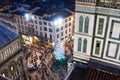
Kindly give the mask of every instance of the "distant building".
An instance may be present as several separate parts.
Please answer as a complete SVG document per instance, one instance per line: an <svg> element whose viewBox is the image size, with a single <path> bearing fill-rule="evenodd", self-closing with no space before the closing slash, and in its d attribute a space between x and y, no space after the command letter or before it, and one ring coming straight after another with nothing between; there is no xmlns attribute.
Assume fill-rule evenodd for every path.
<svg viewBox="0 0 120 80"><path fill-rule="evenodd" d="M19 4L20 6L15 8L14 10L13 5L11 9L10 7L9 10L2 10L3 14L0 15L3 15L5 13L13 16L14 21L12 21L18 25L18 29L19 33L32 35L36 35L51 41L57 42L55 41L60 40L65 41L68 37L72 35L74 27L74 12L73 12L70 10L65 8L63 9L56 9L57 6L55 5L51 5L50 7L50 3L48 6L48 4L41 7L35 7L37 6L32 7L31 5L31 7L28 5ZM28 15L25 17L26 13ZM27 16L28 19L26 19Z"/></svg>
<svg viewBox="0 0 120 80"><path fill-rule="evenodd" d="M25 66L25 62L23 57L24 55L22 49L21 43L20 39L21 40L19 35L15 32L8 28L6 24L1 23L1 20L0 22L0 75L4 76L2 77L7 77L11 79L12 80L19 80L17 79L22 80L26 80L26 76L25 72L26 74L25 68L26 70Z"/></svg>
<svg viewBox="0 0 120 80"><path fill-rule="evenodd" d="M119 16L120 10L120 0L82 0L76 0L75 15L75 23L74 42L74 49L73 60L77 62L84 63L91 67L93 67L97 69L101 69L109 71L115 73L120 73L119 71L120 70L120 15ZM117 70L115 69L119 69L119 70Z"/></svg>

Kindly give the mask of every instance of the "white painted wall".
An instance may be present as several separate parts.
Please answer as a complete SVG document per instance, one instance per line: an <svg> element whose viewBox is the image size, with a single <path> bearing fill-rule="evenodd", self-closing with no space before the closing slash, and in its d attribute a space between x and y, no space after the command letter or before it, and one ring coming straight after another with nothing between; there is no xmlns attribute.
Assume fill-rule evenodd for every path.
<svg viewBox="0 0 120 80"><path fill-rule="evenodd" d="M85 24L85 17L87 17L88 15L89 19L89 26L88 33L83 33L89 35L93 35L93 31L94 23L94 18L95 16L91 14L79 13L76 12L75 15L75 32L78 32L79 30L79 17L82 15L84 18L84 22ZM84 27L83 29L84 32ZM82 25L84 26L84 24Z"/></svg>

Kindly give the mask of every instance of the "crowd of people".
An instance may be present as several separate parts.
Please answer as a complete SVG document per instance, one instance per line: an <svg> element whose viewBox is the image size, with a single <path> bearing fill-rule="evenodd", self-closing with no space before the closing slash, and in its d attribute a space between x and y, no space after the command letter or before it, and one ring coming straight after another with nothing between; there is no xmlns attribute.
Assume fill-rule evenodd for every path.
<svg viewBox="0 0 120 80"><path fill-rule="evenodd" d="M51 52L53 52L53 48L45 48L40 46L38 47L36 47L32 46L28 48L28 53L26 57L27 62L27 66L28 68L32 66L32 67L36 67L36 69L35 70L30 72L29 70L30 76L29 74L30 80L39 80L37 79L42 80L47 80L48 79L48 75L51 80L54 80L50 78L52 78L50 74L51 73L52 75L51 68L50 70L53 60L52 62L53 57L53 53ZM34 78L32 74L32 73L34 73Z"/></svg>

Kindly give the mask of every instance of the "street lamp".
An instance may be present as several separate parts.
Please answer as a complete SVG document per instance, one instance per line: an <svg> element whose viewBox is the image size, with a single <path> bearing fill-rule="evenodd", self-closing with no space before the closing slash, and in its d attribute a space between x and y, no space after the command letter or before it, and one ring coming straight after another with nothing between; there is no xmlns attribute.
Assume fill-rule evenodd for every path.
<svg viewBox="0 0 120 80"><path fill-rule="evenodd" d="M26 21L34 20L34 15L30 14L32 13L27 13L23 16L25 16Z"/></svg>
<svg viewBox="0 0 120 80"><path fill-rule="evenodd" d="M60 16L59 18L55 19L53 22L55 26L58 26L62 24L63 20Z"/></svg>

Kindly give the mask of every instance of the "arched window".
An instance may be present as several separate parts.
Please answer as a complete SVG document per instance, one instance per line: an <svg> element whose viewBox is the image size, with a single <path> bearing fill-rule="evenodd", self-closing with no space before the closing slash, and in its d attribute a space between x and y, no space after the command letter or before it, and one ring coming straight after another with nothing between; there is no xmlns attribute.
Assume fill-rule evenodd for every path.
<svg viewBox="0 0 120 80"><path fill-rule="evenodd" d="M83 44L83 52L85 52L86 54L87 44L87 39L84 39Z"/></svg>
<svg viewBox="0 0 120 80"><path fill-rule="evenodd" d="M88 15L85 19L85 25L84 32L87 33L88 33L89 22L89 18Z"/></svg>
<svg viewBox="0 0 120 80"><path fill-rule="evenodd" d="M81 51L82 41L82 39L80 37L78 40L78 51Z"/></svg>
<svg viewBox="0 0 120 80"><path fill-rule="evenodd" d="M80 16L79 21L79 31L82 32L83 28L83 16Z"/></svg>

